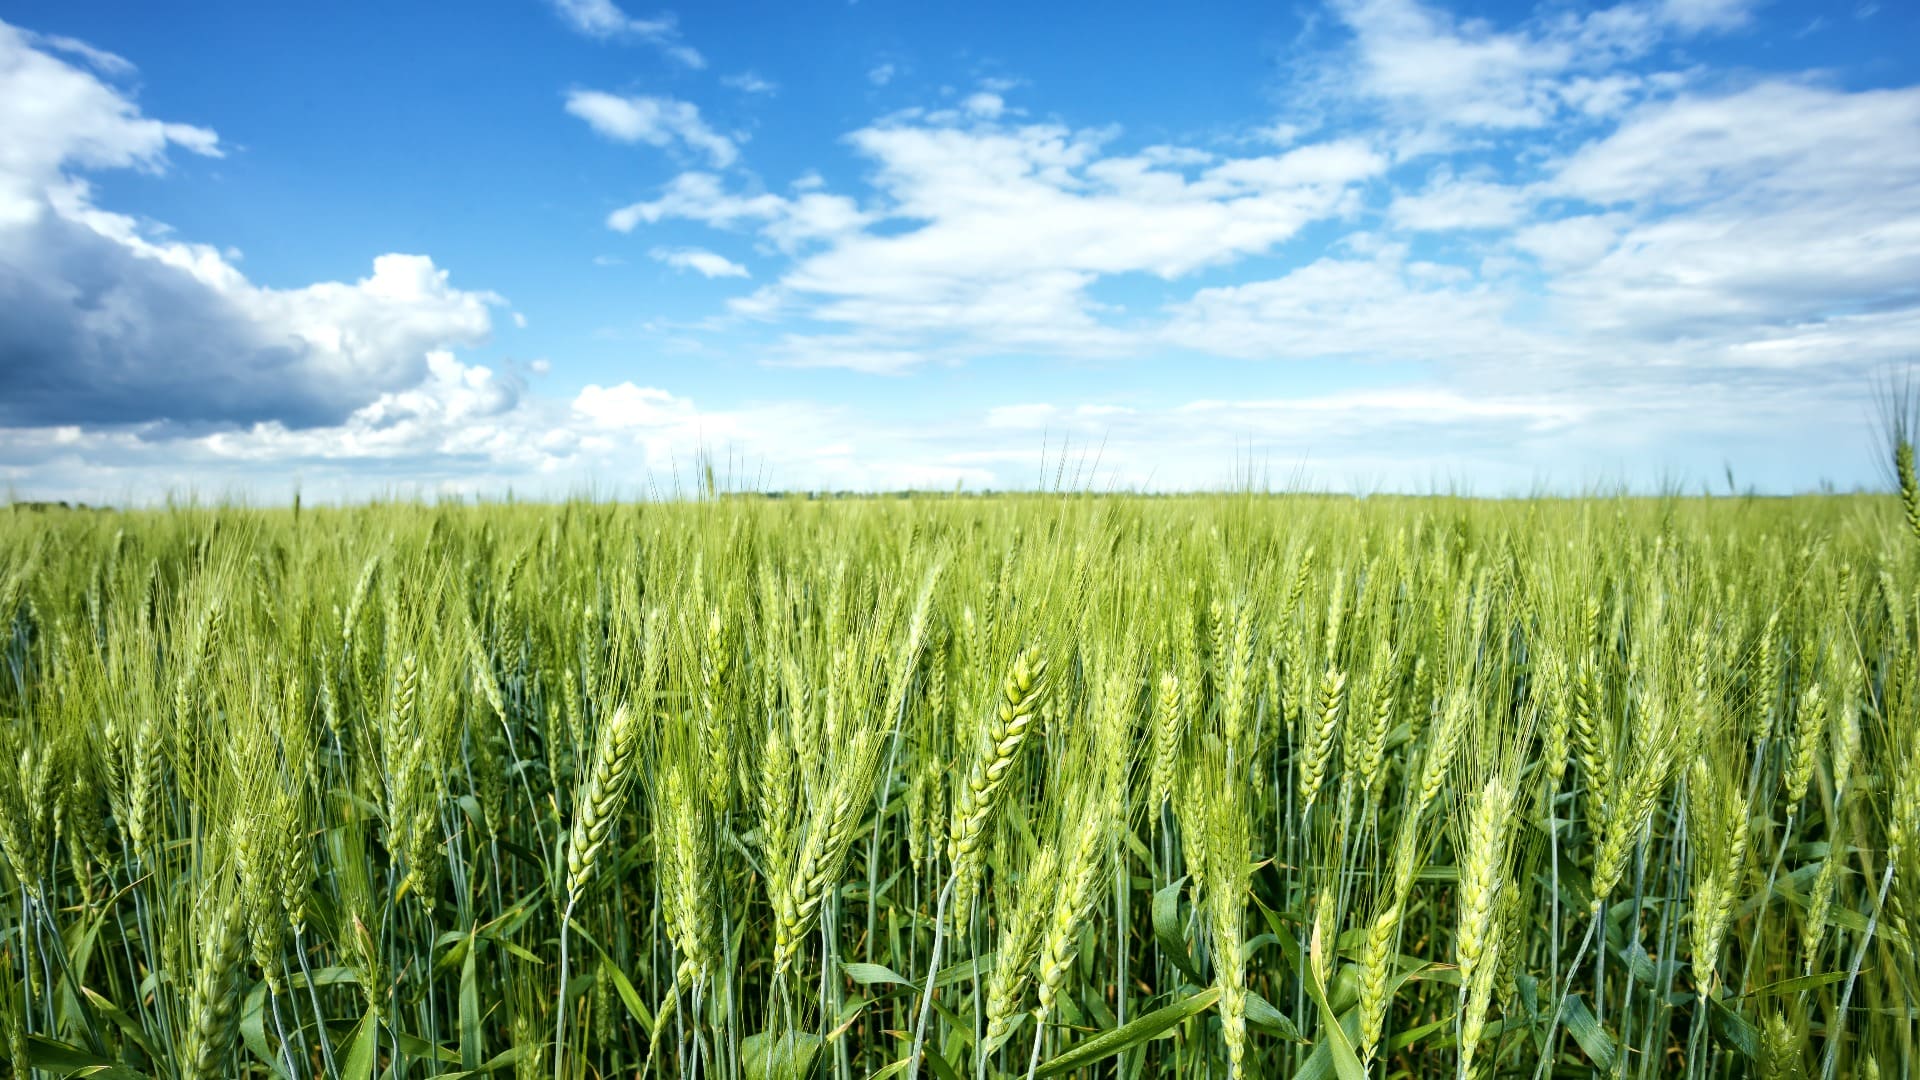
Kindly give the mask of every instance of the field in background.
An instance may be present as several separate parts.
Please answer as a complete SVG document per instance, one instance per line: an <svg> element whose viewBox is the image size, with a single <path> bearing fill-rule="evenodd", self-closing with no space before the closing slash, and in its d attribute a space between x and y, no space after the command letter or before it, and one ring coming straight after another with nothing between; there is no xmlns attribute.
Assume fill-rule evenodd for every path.
<svg viewBox="0 0 1920 1080"><path fill-rule="evenodd" d="M775 501L725 498L654 505L0 513L0 1016L15 1076L400 1077L1334 1076L1905 1076L1915 1056L1920 810L1915 651L1920 642L1920 542L1892 498L1472 500L1214 496Z"/></svg>

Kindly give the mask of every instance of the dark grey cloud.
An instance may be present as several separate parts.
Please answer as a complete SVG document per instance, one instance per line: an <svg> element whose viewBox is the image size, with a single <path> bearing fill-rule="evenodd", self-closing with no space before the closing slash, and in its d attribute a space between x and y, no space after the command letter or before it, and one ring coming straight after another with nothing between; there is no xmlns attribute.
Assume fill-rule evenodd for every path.
<svg viewBox="0 0 1920 1080"><path fill-rule="evenodd" d="M307 366L310 349L296 338L280 338L185 269L136 253L121 243L51 213L27 226L0 231L0 425L120 424L154 420L246 422L276 419L294 427L336 423L364 401L364 392L313 379Z"/></svg>

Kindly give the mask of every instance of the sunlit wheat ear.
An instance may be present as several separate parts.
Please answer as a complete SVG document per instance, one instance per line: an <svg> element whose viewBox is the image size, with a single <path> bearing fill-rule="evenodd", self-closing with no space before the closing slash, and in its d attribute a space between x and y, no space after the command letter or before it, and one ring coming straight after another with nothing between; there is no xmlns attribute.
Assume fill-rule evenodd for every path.
<svg viewBox="0 0 1920 1080"><path fill-rule="evenodd" d="M805 832L801 835L783 896L776 897L775 971L786 971L829 894L838 886L847 865L861 809L872 796L879 748L884 743L881 730L869 727L855 732L852 745L834 756L831 783L820 799L810 807Z"/></svg>
<svg viewBox="0 0 1920 1080"><path fill-rule="evenodd" d="M1789 810L1797 809L1805 797L1813 777L1819 748L1825 737L1828 714L1826 699L1821 685L1815 682L1803 695L1795 718L1788 766L1782 777Z"/></svg>
<svg viewBox="0 0 1920 1080"><path fill-rule="evenodd" d="M1920 538L1920 477L1916 473L1914 444L1906 439L1901 439L1896 446L1894 456L1898 485L1906 521L1910 530L1916 538Z"/></svg>
<svg viewBox="0 0 1920 1080"><path fill-rule="evenodd" d="M1572 711L1568 698L1568 689L1564 662L1555 654L1543 656L1539 671L1541 680L1536 701L1544 716L1544 723L1541 728L1541 756L1545 771L1554 790L1558 791L1564 782L1569 762Z"/></svg>
<svg viewBox="0 0 1920 1080"><path fill-rule="evenodd" d="M274 885L279 893L281 910L285 916L288 929L297 937L305 933L309 901L316 870L303 801L289 793L280 792L272 817L280 832L275 839L276 869Z"/></svg>
<svg viewBox="0 0 1920 1080"><path fill-rule="evenodd" d="M654 814L656 851L666 917L675 946L697 976L711 965L714 951L711 930L712 900L707 862L711 857L712 829L706 791L698 791L681 763L673 762L662 773Z"/></svg>
<svg viewBox="0 0 1920 1080"><path fill-rule="evenodd" d="M1037 644L1021 652L1015 659L1003 685L983 742L953 801L953 812L948 841L948 855L955 883L953 900L958 924L965 925L984 856L982 847L1006 778L1018 760L1019 753L1038 712L1039 701L1046 685L1047 659Z"/></svg>
<svg viewBox="0 0 1920 1080"><path fill-rule="evenodd" d="M989 1053L1006 1044L1023 1012L1024 1002L1036 962L1040 956L1042 932L1051 913L1058 872L1058 851L1051 839L1033 857L1020 881L1012 910L1003 922L994 969L988 984L985 1045Z"/></svg>
<svg viewBox="0 0 1920 1080"><path fill-rule="evenodd" d="M776 720L769 725L761 759L759 794L762 848L767 856L769 876L778 873L790 856L794 828L793 815L796 796L797 768L793 748L780 722ZM769 892L776 893L784 887L783 882L769 877Z"/></svg>
<svg viewBox="0 0 1920 1080"><path fill-rule="evenodd" d="M1382 771L1388 735L1392 728L1397 708L1399 663L1398 655L1391 655L1373 677L1372 693L1366 705L1362 724L1353 733L1354 760L1353 767L1360 788L1370 800L1378 796L1384 777Z"/></svg>
<svg viewBox="0 0 1920 1080"><path fill-rule="evenodd" d="M1468 825L1463 836L1458 893L1458 918L1456 934L1456 955L1463 982L1471 982L1492 943L1493 914L1506 871L1505 864L1507 826L1513 809L1510 803L1511 793L1500 776L1489 777L1468 808Z"/></svg>
<svg viewBox="0 0 1920 1080"><path fill-rule="evenodd" d="M1757 653L1754 669L1754 680L1750 714L1750 733L1755 740L1769 738L1774 734L1775 720L1775 706L1779 696L1780 657L1779 636L1780 612L1776 609L1769 613L1755 647Z"/></svg>
<svg viewBox="0 0 1920 1080"><path fill-rule="evenodd" d="M1702 757L1690 769L1687 790L1689 837L1696 846L1690 870L1692 897L1690 920L1692 959L1696 983L1709 989L1714 988L1721 944L1735 908L1746 869L1748 810L1744 786L1716 763Z"/></svg>
<svg viewBox="0 0 1920 1080"><path fill-rule="evenodd" d="M1464 739L1471 710L1471 701L1466 691L1457 691L1449 695L1441 710L1439 723L1435 727L1420 765L1414 803L1407 821L1416 824L1438 798L1446 783L1453 762Z"/></svg>
<svg viewBox="0 0 1920 1080"><path fill-rule="evenodd" d="M709 613L700 654L699 712L702 738L708 757L706 772L706 796L716 813L724 813L728 804L732 774L732 744L728 713L732 643L727 624L719 608L715 607Z"/></svg>
<svg viewBox="0 0 1920 1080"><path fill-rule="evenodd" d="M621 704L603 724L598 737L588 780L576 796L571 829L566 848L567 869L566 892L569 901L580 896L591 877L607 858L607 846L629 790L635 770L640 731L638 714Z"/></svg>
<svg viewBox="0 0 1920 1080"><path fill-rule="evenodd" d="M1041 943L1038 977L1038 1016L1043 1023L1054 1014L1055 1005L1071 969L1082 926L1100 892L1110 862L1105 857L1120 812L1114 778L1107 779L1108 790L1089 795L1089 804L1082 816L1068 856L1059 874L1057 890Z"/></svg>
<svg viewBox="0 0 1920 1080"><path fill-rule="evenodd" d="M1348 589L1346 567L1340 567L1335 570L1331 585L1325 623L1321 660L1330 667L1335 664L1340 654L1340 646L1343 640L1344 619Z"/></svg>
<svg viewBox="0 0 1920 1080"><path fill-rule="evenodd" d="M1673 744L1657 726L1635 749L1635 759L1606 817L1599 825L1600 843L1591 878L1594 909L1598 910L1612 894L1627 866L1629 857L1646 829L1666 785L1672 762Z"/></svg>
<svg viewBox="0 0 1920 1080"><path fill-rule="evenodd" d="M1171 670L1162 673L1155 698L1151 746L1152 752L1150 794L1152 808L1157 811L1172 797L1174 777L1185 727L1185 705L1179 676Z"/></svg>
<svg viewBox="0 0 1920 1080"><path fill-rule="evenodd" d="M1481 1036L1498 966L1499 937L1494 933L1494 914L1507 883L1507 828L1513 808L1510 803L1512 793L1503 777L1496 775L1489 778L1473 800L1467 815L1468 824L1462 840L1455 947L1462 985L1463 1017L1460 1038L1460 1074L1471 1075L1471 1063Z"/></svg>
<svg viewBox="0 0 1920 1080"><path fill-rule="evenodd" d="M281 837L266 808L252 808L235 823L232 831L234 860L240 883L241 895L240 913L244 919L247 943L270 991L276 994L284 991L279 955L287 927L278 886L278 858L276 847Z"/></svg>
<svg viewBox="0 0 1920 1080"><path fill-rule="evenodd" d="M1613 780L1613 744L1610 732L1603 731L1598 689L1591 665L1584 658L1576 662L1569 687L1573 744L1586 785L1586 812L1589 820L1603 820L1608 812L1609 794Z"/></svg>
<svg viewBox="0 0 1920 1080"><path fill-rule="evenodd" d="M908 789L906 794L908 823L907 832L908 860L916 867L924 864L935 842L934 831L945 824L942 802L945 787L940 771L938 755L931 751L921 751L909 766Z"/></svg>
<svg viewBox="0 0 1920 1080"><path fill-rule="evenodd" d="M1237 755L1244 756L1244 735L1253 706L1253 676L1254 668L1252 619L1244 604L1236 603L1230 605L1216 600L1213 611L1215 643L1216 685L1219 689L1222 733L1228 747Z"/></svg>
<svg viewBox="0 0 1920 1080"><path fill-rule="evenodd" d="M1317 708L1311 716L1311 725L1304 736L1298 784L1303 818L1310 812L1326 778L1338 727L1346 701L1346 673L1330 667L1321 678Z"/></svg>
<svg viewBox="0 0 1920 1080"><path fill-rule="evenodd" d="M241 899L234 897L218 901L199 939L201 943L186 1013L188 1028L182 1043L182 1077L188 1080L214 1080L225 1075L224 1066L242 1004L235 983L245 943Z"/></svg>
<svg viewBox="0 0 1920 1080"><path fill-rule="evenodd" d="M1391 995L1394 953L1402 913L1398 902L1384 907L1367 927L1367 934L1358 959L1359 981L1358 1007L1359 1017L1357 1050L1364 1064L1370 1064L1377 1050L1383 1030Z"/></svg>
<svg viewBox="0 0 1920 1080"><path fill-rule="evenodd" d="M1195 877L1195 906L1204 905L1209 918L1209 945L1215 971L1223 1036L1233 1077L1243 1076L1247 1051L1246 1022L1247 997L1244 916L1253 863L1249 798L1244 784L1227 768L1225 747L1212 740L1199 752L1183 782L1178 804L1183 841L1189 849L1189 866Z"/></svg>
<svg viewBox="0 0 1920 1080"><path fill-rule="evenodd" d="M1497 960L1498 944L1497 939L1490 947L1484 963L1476 971L1465 990L1465 1009L1462 1016L1458 1068L1461 1076L1471 1076L1473 1059L1484 1035L1487 1011L1492 998L1493 982L1498 969Z"/></svg>

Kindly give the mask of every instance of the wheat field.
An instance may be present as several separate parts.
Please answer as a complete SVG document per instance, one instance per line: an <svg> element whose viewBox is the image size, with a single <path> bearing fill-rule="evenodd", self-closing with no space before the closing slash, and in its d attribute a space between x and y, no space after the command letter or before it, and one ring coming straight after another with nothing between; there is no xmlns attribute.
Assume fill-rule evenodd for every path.
<svg viewBox="0 0 1920 1080"><path fill-rule="evenodd" d="M17 1077L877 1077L1908 1076L1915 1055L1920 816L1920 528L1890 497L1472 499L1223 495L1169 498L1069 495L815 500L730 496L659 502L0 512L0 1020Z"/></svg>

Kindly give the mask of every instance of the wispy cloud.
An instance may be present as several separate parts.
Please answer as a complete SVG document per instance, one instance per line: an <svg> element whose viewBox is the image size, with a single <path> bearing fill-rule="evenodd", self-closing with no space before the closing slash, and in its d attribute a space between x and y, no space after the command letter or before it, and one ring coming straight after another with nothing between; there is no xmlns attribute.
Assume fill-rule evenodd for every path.
<svg viewBox="0 0 1920 1080"><path fill-rule="evenodd" d="M682 146L704 155L717 167L727 167L738 159L738 150L733 140L716 132L704 122L697 107L689 102L658 96L623 96L589 90L574 90L567 96L566 111L582 120L604 137L626 143L643 143L662 148Z"/></svg>
<svg viewBox="0 0 1920 1080"><path fill-rule="evenodd" d="M700 52L682 41L676 17L669 12L650 18L636 18L629 15L611 0L551 0L555 9L576 32L601 40L633 40L652 45L680 64L696 70L706 68L706 60Z"/></svg>
<svg viewBox="0 0 1920 1080"><path fill-rule="evenodd" d="M747 268L711 251L697 248L655 248L649 253L651 258L677 270L695 272L706 278L745 278L750 276Z"/></svg>
<svg viewBox="0 0 1920 1080"><path fill-rule="evenodd" d="M1106 154L1103 133L1041 124L980 126L977 112L970 118L907 120L857 130L848 139L876 168L876 210L866 211L852 198L811 191L797 196L735 193L708 174L684 173L655 199L616 211L609 224L620 230L679 217L721 227L752 226L798 257L788 272L757 301L762 310L798 310L814 321L839 327L818 339L799 333L786 339L784 361L809 366L836 364L869 370L1002 348L1105 354L1133 348L1139 336L1108 321L1087 291L1100 277L1144 272L1167 280L1270 250L1314 221L1349 210L1359 186L1384 171L1386 159L1361 141L1335 141L1269 155L1221 160L1189 176L1181 155Z"/></svg>
<svg viewBox="0 0 1920 1080"><path fill-rule="evenodd" d="M776 94L779 88L777 84L752 71L746 71L722 77L722 84L746 94L768 96Z"/></svg>

